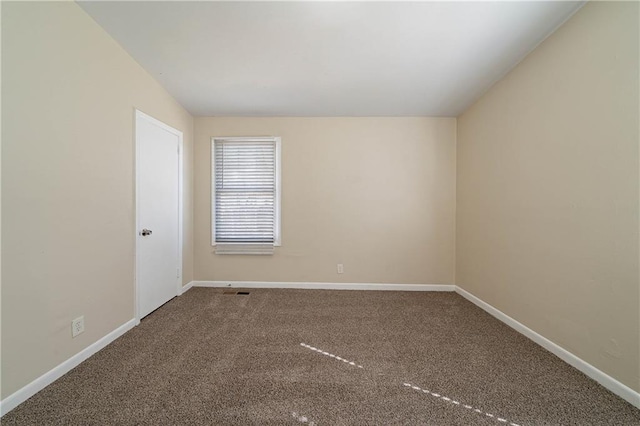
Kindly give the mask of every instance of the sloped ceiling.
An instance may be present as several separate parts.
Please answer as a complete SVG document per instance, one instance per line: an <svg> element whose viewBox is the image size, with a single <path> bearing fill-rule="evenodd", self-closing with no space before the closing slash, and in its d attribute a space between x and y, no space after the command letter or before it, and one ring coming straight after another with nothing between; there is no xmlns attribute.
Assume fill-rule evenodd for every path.
<svg viewBox="0 0 640 426"><path fill-rule="evenodd" d="M197 116L457 116L462 112L579 8L583 2L184 2L101 2L78 3L189 111Z"/></svg>

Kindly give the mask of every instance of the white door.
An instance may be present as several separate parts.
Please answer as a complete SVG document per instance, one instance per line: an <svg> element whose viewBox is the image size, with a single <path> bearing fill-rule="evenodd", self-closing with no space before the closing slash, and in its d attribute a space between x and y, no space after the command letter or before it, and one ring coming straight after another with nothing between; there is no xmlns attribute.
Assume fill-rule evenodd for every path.
<svg viewBox="0 0 640 426"><path fill-rule="evenodd" d="M136 262L138 319L141 319L177 295L181 284L181 215L180 208L181 186L180 146L182 142L182 133L136 110L136 189L137 227Z"/></svg>

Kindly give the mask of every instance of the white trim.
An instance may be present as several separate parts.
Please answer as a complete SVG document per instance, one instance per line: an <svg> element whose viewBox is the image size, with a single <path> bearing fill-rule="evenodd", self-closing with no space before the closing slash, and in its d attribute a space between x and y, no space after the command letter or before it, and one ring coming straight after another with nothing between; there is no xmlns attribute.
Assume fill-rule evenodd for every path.
<svg viewBox="0 0 640 426"><path fill-rule="evenodd" d="M31 382L9 396L0 402L0 416L4 415L68 372L121 336L131 329L136 325L136 319L131 319L119 327L73 356Z"/></svg>
<svg viewBox="0 0 640 426"><path fill-rule="evenodd" d="M134 164L135 210L134 214L135 218L135 230L134 277L135 317L137 321L136 326L140 321L140 302L138 256L139 245L138 232L140 228L139 217L140 206L139 187L139 172L138 161L140 157L139 146L137 135L137 123L139 119L145 120L178 137L178 240L177 255L178 259L176 283L176 296L180 295L183 291L182 286L183 264L183 215L184 181L183 177L184 171L184 155L183 132L172 127L137 109L134 109L134 133L135 155Z"/></svg>
<svg viewBox="0 0 640 426"><path fill-rule="evenodd" d="M178 211L178 262L177 285L177 293L178 297L183 291L183 287L182 282L184 261L183 257L184 231L184 156L184 149L183 132L176 130L178 133Z"/></svg>
<svg viewBox="0 0 640 426"><path fill-rule="evenodd" d="M190 281L190 282L181 287L178 296L181 296L182 295L192 288L194 284L194 281Z"/></svg>
<svg viewBox="0 0 640 426"><path fill-rule="evenodd" d="M276 201L274 232L275 234L274 247L280 247L282 242L281 227L281 209L282 211L281 197L281 137L274 137L275 145L276 153L275 151L276 159L275 163L276 173Z"/></svg>
<svg viewBox="0 0 640 426"><path fill-rule="evenodd" d="M636 407L640 408L640 393L635 391L627 386L578 357L560 346L534 331L482 300L458 286L455 286L456 293L473 303L494 317L530 339L597 382L612 392Z"/></svg>
<svg viewBox="0 0 640 426"><path fill-rule="evenodd" d="M455 291L455 285L443 284L400 284L378 283L337 283L315 282L269 282L247 281L193 281L193 286L198 287L219 287L242 288L260 288L319 289L342 290L370 290L393 291L438 291L451 292Z"/></svg>

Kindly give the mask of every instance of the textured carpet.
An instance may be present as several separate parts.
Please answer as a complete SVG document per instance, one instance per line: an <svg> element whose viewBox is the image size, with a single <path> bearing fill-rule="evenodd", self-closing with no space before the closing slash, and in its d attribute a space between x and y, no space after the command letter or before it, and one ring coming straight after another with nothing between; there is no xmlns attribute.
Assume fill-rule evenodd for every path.
<svg viewBox="0 0 640 426"><path fill-rule="evenodd" d="M141 324L2 418L2 425L97 424L145 424L376 425L407 424L446 425L640 425L640 412L573 368L454 293L387 292L251 289L249 295L224 294L222 289L195 288L173 300L144 319Z"/></svg>

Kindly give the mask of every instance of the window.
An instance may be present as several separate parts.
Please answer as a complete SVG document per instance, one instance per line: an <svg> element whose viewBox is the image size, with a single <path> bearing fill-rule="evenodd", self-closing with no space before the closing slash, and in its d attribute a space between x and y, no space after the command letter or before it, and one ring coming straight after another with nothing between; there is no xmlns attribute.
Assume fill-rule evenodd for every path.
<svg viewBox="0 0 640 426"><path fill-rule="evenodd" d="M280 245L280 137L248 137L212 138L212 243L216 248L216 254L273 254L273 248Z"/></svg>

